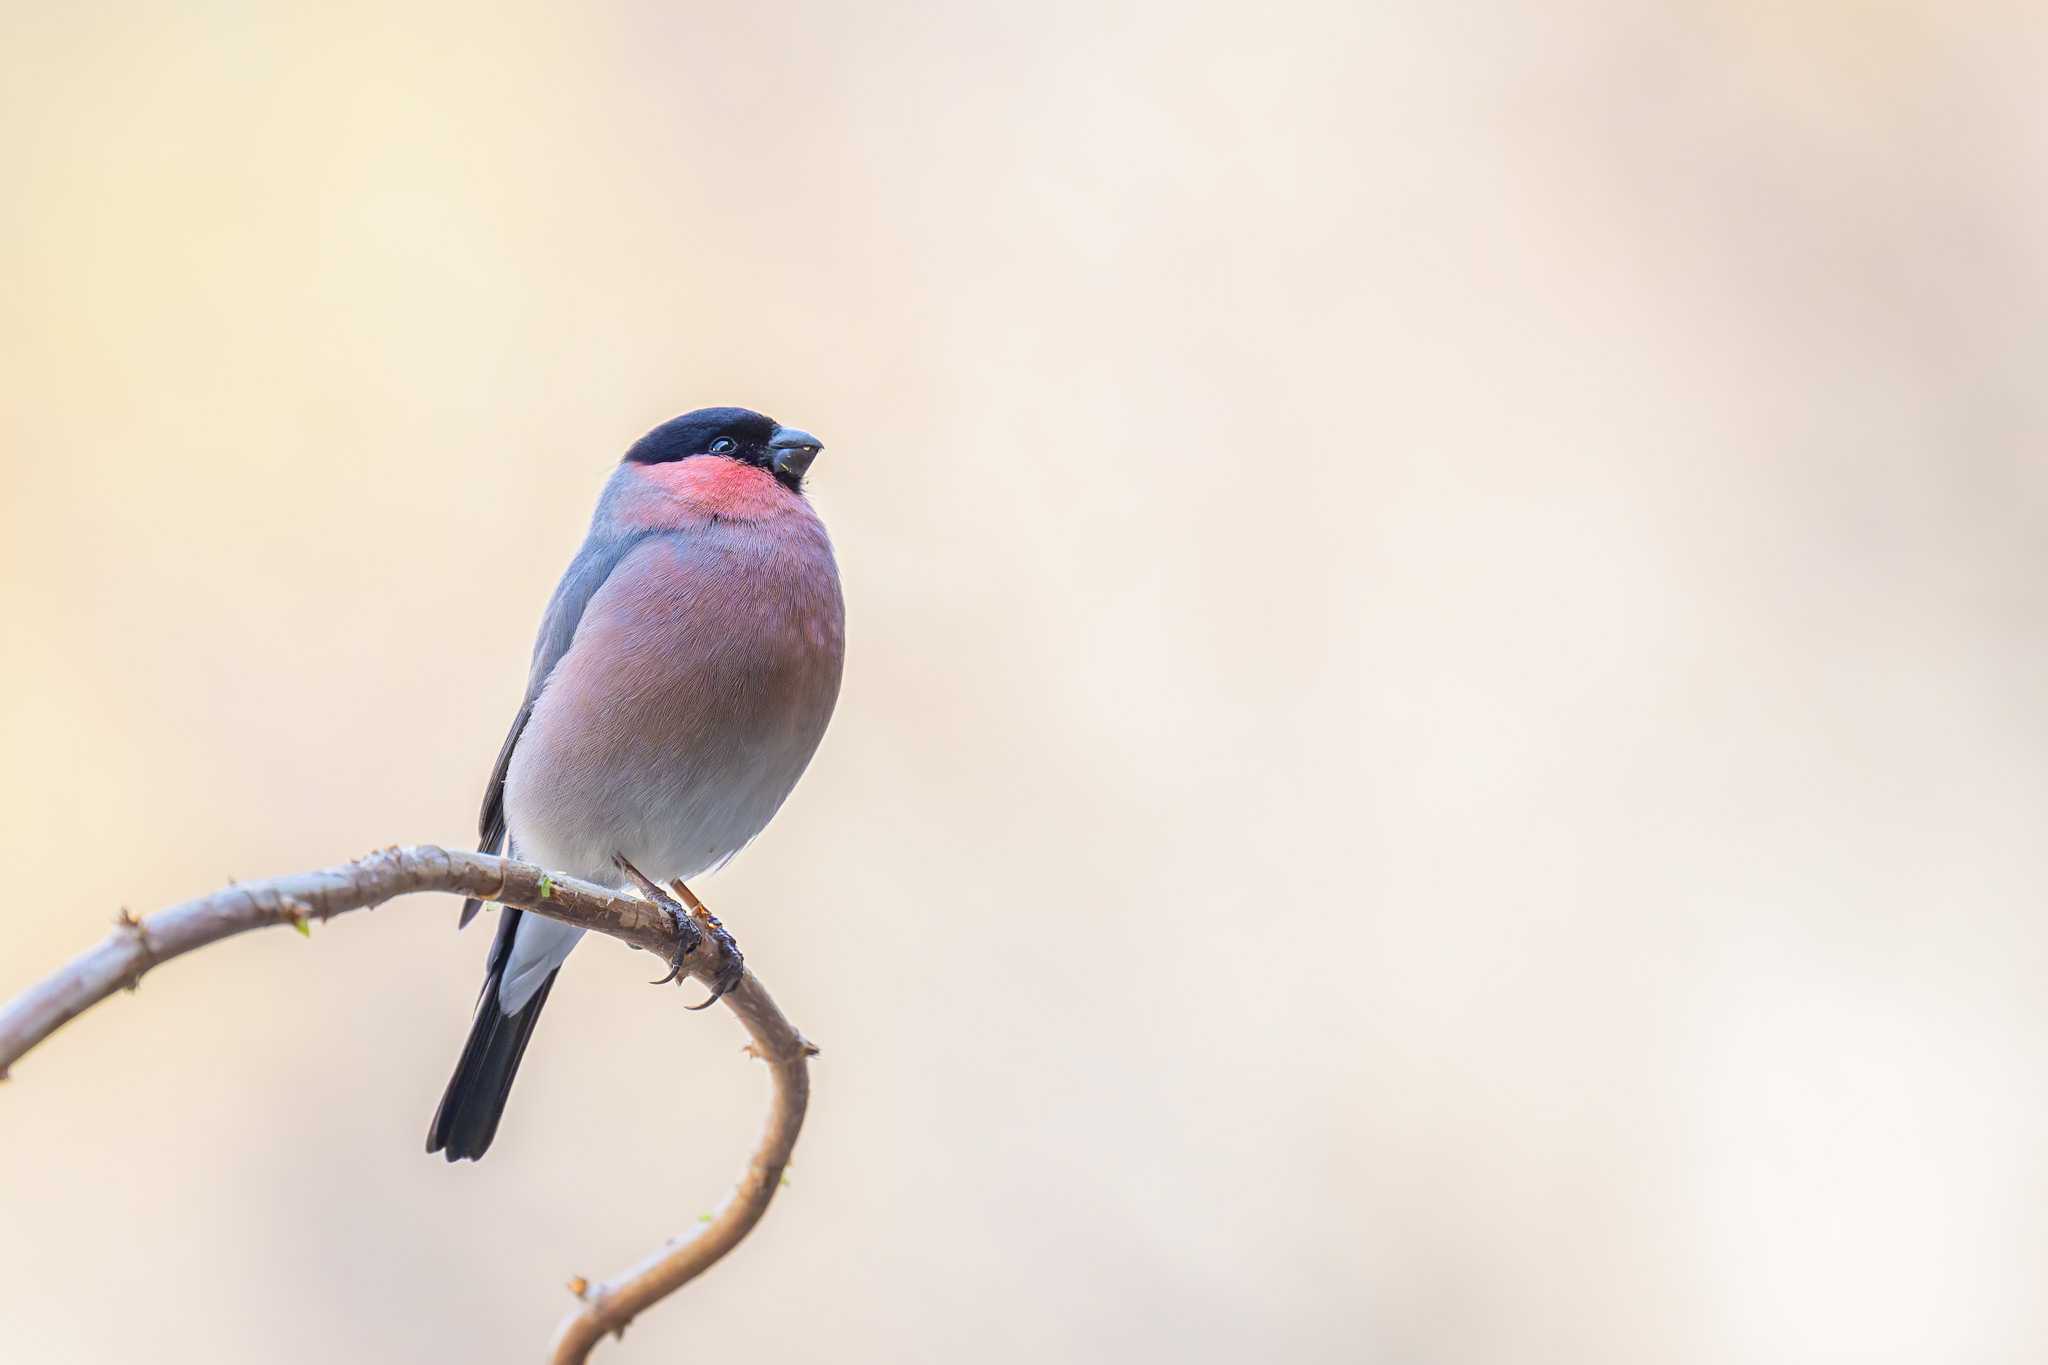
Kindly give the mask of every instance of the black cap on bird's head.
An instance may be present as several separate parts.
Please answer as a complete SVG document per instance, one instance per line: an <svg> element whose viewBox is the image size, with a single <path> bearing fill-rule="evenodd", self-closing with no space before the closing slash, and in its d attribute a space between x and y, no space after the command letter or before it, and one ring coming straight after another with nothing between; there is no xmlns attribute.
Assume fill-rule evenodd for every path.
<svg viewBox="0 0 2048 1365"><path fill-rule="evenodd" d="M781 425L761 413L738 407L704 408L679 416L653 429L629 450L624 461L645 464L660 464L699 456L728 458L766 470L791 491L800 492L804 475L822 447L817 438L806 432Z"/></svg>

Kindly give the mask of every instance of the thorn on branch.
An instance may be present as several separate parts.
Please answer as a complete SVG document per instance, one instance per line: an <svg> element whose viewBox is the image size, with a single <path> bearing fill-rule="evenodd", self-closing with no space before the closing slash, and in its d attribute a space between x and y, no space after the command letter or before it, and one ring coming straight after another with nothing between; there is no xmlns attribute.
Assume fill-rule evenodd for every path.
<svg viewBox="0 0 2048 1365"><path fill-rule="evenodd" d="M794 1053L787 1054L765 1050L758 1043L751 1041L741 1046L740 1051L745 1054L761 1060L772 1062L782 1062L821 1055L821 1049L809 1040L799 1037L797 1041L797 1047Z"/></svg>
<svg viewBox="0 0 2048 1365"><path fill-rule="evenodd" d="M566 1285L569 1290L579 1301L587 1301L587 1297L590 1287L588 1280L582 1276L578 1275L570 1278Z"/></svg>
<svg viewBox="0 0 2048 1365"><path fill-rule="evenodd" d="M155 947L150 941L143 923L125 906L121 906L115 920L117 932L131 936L140 946L142 961L132 972L124 975L119 984L121 989L133 993L138 987L141 976L155 963Z"/></svg>

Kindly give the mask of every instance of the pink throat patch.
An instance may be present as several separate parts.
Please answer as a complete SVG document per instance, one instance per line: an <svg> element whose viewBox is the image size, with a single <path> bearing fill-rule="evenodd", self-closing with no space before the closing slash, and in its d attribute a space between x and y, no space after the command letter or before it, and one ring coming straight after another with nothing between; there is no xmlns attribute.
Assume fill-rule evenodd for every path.
<svg viewBox="0 0 2048 1365"><path fill-rule="evenodd" d="M672 499L701 516L744 521L763 521L788 510L795 496L764 469L722 457L695 457L637 468L647 489L668 495L661 502ZM676 510L672 502L666 509L634 508L643 524L673 524Z"/></svg>

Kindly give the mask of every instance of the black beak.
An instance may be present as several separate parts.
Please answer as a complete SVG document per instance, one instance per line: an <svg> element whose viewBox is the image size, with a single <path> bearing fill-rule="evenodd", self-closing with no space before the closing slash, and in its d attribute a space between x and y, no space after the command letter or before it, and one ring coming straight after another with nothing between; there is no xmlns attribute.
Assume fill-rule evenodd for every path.
<svg viewBox="0 0 2048 1365"><path fill-rule="evenodd" d="M802 430L780 426L768 444L773 472L778 476L801 480L822 447L818 438Z"/></svg>

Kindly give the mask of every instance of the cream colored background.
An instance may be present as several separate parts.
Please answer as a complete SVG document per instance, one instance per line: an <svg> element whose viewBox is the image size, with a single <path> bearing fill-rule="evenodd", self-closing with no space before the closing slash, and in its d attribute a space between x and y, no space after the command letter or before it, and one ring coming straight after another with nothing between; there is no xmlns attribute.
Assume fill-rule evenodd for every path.
<svg viewBox="0 0 2048 1365"><path fill-rule="evenodd" d="M0 43L5 674L0 674L1 992L97 939L113 914L407 840L461 841L519 689L532 628L611 461L648 425L700 403L750 403L826 437L814 493L841 547L853 636L842 709L810 775L771 832L705 891L825 1055L792 1187L740 1254L606 1352L608 1361L2024 1362L2048 1354L2048 1142L2044 351L2048 169L2040 8L1818 4L1441 6L57 6L12 2ZM567 1302L566 1277L609 1273L719 1200L756 1130L764 1087L729 1019L683 1014L644 958L594 943L563 978L492 1157L454 1170L419 1149L471 1005L486 933L453 934L454 904L413 903L188 959L58 1036L0 1089L0 1355L19 1362L533 1360Z"/></svg>

